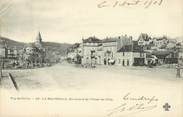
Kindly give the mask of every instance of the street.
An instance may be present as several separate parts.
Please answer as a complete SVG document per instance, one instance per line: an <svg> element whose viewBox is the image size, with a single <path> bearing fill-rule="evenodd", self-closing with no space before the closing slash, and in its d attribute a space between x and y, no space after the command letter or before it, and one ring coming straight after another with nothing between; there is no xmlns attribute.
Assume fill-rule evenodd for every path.
<svg viewBox="0 0 183 117"><path fill-rule="evenodd" d="M1 104L3 108L2 111L4 115L3 117L9 113L9 111L16 112L16 117L23 117L26 113L30 113L38 115L41 117L72 117L76 116L85 117L89 112L92 117L101 117L111 114L108 110L116 107L125 102L127 103L126 108L130 108L130 107L137 103L142 103L147 104L143 101L137 101L123 100L124 95L130 94L130 97L139 97L137 96L153 97L157 98L157 102L152 102L149 104L157 104L156 108L152 110L134 114L128 114L132 117L143 116L149 116L152 114L153 116L160 117L164 116L169 117L175 116L180 117L182 116L182 98L183 78L176 78L176 69L160 68L132 67L112 66L97 66L97 68L85 68L77 67L71 64L67 64L58 64L54 66L45 68L34 69L24 70L9 70L3 71L3 75L10 73L12 74L16 81L20 91L17 94L8 77L4 77L2 80L1 91L2 97L3 95ZM168 109L172 112L171 113L165 112L163 106L166 102L172 107ZM115 111L115 113L112 112L112 117L123 115L130 112L121 112ZM17 98L15 97L26 98L31 98L31 100L15 100L9 98ZM24 107L28 108L22 113L21 107L24 108ZM34 100L35 96L36 98L41 100ZM48 98L48 97L52 100L44 100ZM87 99L89 101L83 101L83 99ZM18 106L21 108L14 109ZM103 101L99 101L100 99L104 99ZM62 99L60 100L54 100L57 99ZM15 91L10 91L10 89ZM69 112L72 110L72 113Z"/></svg>
<svg viewBox="0 0 183 117"><path fill-rule="evenodd" d="M3 73L6 77L7 73L11 73L15 79L20 89L21 90L42 89L49 90L62 89L69 90L83 89L104 88L104 89L112 87L115 88L120 88L124 86L128 86L132 88L135 88L142 85L153 86L171 85L175 85L178 86L176 85L183 82L182 78L176 78L176 69L160 68L135 67L110 66L97 66L97 68L84 68L78 67L72 64L62 63L64 64L58 64L54 66L50 67L34 69L22 70L7 70ZM6 82L9 82L7 77L2 78L2 87L6 88L10 88L10 85Z"/></svg>

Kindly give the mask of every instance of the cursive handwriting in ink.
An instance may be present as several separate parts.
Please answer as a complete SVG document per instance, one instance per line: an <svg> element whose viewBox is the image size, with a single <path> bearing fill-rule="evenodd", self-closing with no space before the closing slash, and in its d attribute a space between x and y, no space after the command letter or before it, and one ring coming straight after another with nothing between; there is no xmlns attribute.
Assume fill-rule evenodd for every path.
<svg viewBox="0 0 183 117"><path fill-rule="evenodd" d="M156 104L152 104L151 106L151 104L139 103L132 104L126 103L122 103L122 104L116 107L113 107L115 108L109 110L107 114L107 116L117 115L117 114L121 116L124 115L129 115L138 113L148 111L153 109L157 107L157 106ZM124 112L125 114L122 113Z"/></svg>
<svg viewBox="0 0 183 117"><path fill-rule="evenodd" d="M114 7L112 8L117 7L132 6L140 6L146 8L148 8L152 6L161 6L163 2L163 0L118 0L110 1L104 0L106 1L103 1L98 4L97 5L98 8L112 7Z"/></svg>
<svg viewBox="0 0 183 117"><path fill-rule="evenodd" d="M127 100L136 101L146 101L148 105L149 104L152 102L154 102L158 101L158 97L157 99L156 96L147 97L143 96L135 97L131 96L131 93L127 93L127 94L123 96L123 100Z"/></svg>
<svg viewBox="0 0 183 117"><path fill-rule="evenodd" d="M130 93L128 93L123 96L122 95L122 100L121 104L120 104L117 106L113 108L108 110L107 112L107 116L111 116L114 115L114 116L118 115L122 116L134 114L147 111L151 110L157 107L156 101L157 103L158 99L156 96L134 96Z"/></svg>

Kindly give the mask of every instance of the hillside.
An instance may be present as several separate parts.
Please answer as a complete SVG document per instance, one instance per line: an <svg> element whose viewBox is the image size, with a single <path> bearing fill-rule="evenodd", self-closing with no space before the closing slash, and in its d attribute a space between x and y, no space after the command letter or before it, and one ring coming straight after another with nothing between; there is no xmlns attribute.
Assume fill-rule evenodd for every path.
<svg viewBox="0 0 183 117"><path fill-rule="evenodd" d="M0 37L0 44L3 44L5 41L6 43L8 46L8 47L12 48L17 47L15 48L20 49L24 47L25 44L26 46L26 43L15 41L11 39L4 37Z"/></svg>
<svg viewBox="0 0 183 117"><path fill-rule="evenodd" d="M67 48L71 46L71 44L65 43L48 42L43 42L44 49L45 47L49 52L50 53L57 53L59 55L65 55ZM0 37L0 44L3 44L3 42L6 42L8 46L8 47L12 48L16 47L17 49L21 49L29 43L27 43L15 41L12 39L11 39L4 37Z"/></svg>
<svg viewBox="0 0 183 117"><path fill-rule="evenodd" d="M48 42L43 42L44 47L50 52L54 52L58 54L59 55L65 55L67 50L67 48L68 48L72 45L67 43L62 43Z"/></svg>

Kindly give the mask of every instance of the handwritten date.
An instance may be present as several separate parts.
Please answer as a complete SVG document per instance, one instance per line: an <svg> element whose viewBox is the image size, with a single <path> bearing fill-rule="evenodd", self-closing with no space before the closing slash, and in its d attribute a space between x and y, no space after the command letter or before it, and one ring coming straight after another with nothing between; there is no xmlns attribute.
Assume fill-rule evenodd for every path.
<svg viewBox="0 0 183 117"><path fill-rule="evenodd" d="M149 8L149 7L157 5L155 6L161 6L163 2L163 0L121 0L109 1L106 0L101 2L97 5L98 8L113 7L113 8L118 7L133 6L140 6L145 8Z"/></svg>

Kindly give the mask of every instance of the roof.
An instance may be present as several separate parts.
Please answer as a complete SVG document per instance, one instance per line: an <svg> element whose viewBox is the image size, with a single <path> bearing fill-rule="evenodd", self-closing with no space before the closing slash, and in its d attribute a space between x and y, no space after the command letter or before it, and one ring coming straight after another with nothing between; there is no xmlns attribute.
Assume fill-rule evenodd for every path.
<svg viewBox="0 0 183 117"><path fill-rule="evenodd" d="M99 43L103 42L99 39L95 37L90 37L86 39L83 39L83 43Z"/></svg>
<svg viewBox="0 0 183 117"><path fill-rule="evenodd" d="M108 42L116 42L117 40L117 38L107 38L102 40L103 43Z"/></svg>
<svg viewBox="0 0 183 117"><path fill-rule="evenodd" d="M154 38L154 39L158 41L165 40L169 41L168 40L167 37L163 36L164 37Z"/></svg>
<svg viewBox="0 0 183 117"><path fill-rule="evenodd" d="M144 52L141 46L139 46L137 41L133 41L133 44L129 45L125 45L121 48L117 51L119 52Z"/></svg>
<svg viewBox="0 0 183 117"><path fill-rule="evenodd" d="M151 37L147 36L149 35L145 33L141 33L138 39L138 40L143 39L144 41L148 41L151 40Z"/></svg>
<svg viewBox="0 0 183 117"><path fill-rule="evenodd" d="M171 53L170 51L153 51L152 54L155 55L167 55Z"/></svg>
<svg viewBox="0 0 183 117"><path fill-rule="evenodd" d="M154 51L153 50L152 55L154 55L158 58L162 59L166 57L172 53L171 51Z"/></svg>

